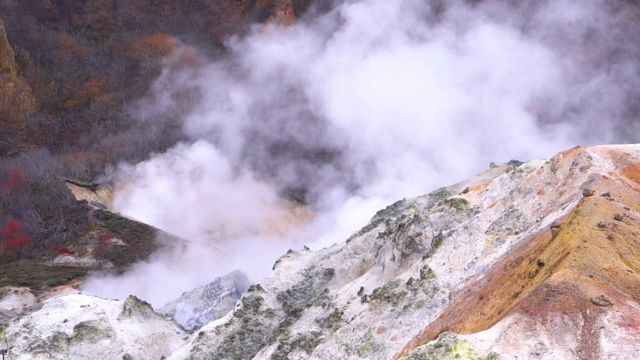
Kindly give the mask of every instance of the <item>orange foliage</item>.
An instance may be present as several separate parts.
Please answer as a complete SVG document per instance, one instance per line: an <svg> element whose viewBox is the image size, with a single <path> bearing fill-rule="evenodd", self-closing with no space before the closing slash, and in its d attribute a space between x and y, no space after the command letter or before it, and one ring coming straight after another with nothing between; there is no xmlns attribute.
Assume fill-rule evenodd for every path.
<svg viewBox="0 0 640 360"><path fill-rule="evenodd" d="M112 4L112 0L88 0L84 8L85 14L84 16L87 23L93 32L92 33L93 36L98 38L107 36L109 32L113 31L115 27L115 20L109 13Z"/></svg>
<svg viewBox="0 0 640 360"><path fill-rule="evenodd" d="M180 54L180 63L186 66L193 66L197 65L203 61L203 57L196 47L190 46L184 46Z"/></svg>
<svg viewBox="0 0 640 360"><path fill-rule="evenodd" d="M170 54L175 48L177 44L176 39L169 35L162 33L156 33L156 34L145 36L131 44L127 54L131 57L140 59L145 58L150 58L159 59Z"/></svg>
<svg viewBox="0 0 640 360"><path fill-rule="evenodd" d="M71 14L69 17L69 22L71 26L77 28L77 27L81 27L83 23L83 21L82 17L78 14Z"/></svg>
<svg viewBox="0 0 640 360"><path fill-rule="evenodd" d="M82 45L78 43L76 39L70 35L66 33L62 33L58 35L57 48L53 51L56 57L60 59L83 60L87 59L89 55L89 51L87 47Z"/></svg>
<svg viewBox="0 0 640 360"><path fill-rule="evenodd" d="M206 59L200 51L196 47L182 44L180 44L175 50L166 65L173 69L187 69L194 70L199 68L206 63Z"/></svg>
<svg viewBox="0 0 640 360"><path fill-rule="evenodd" d="M106 99L104 96L104 90L108 83L108 79L104 76L100 76L94 79L91 79L85 82L81 90L74 94L74 97L70 98L65 101L65 107L69 108L85 104L91 101L95 98L101 96L103 100L108 100L108 94Z"/></svg>

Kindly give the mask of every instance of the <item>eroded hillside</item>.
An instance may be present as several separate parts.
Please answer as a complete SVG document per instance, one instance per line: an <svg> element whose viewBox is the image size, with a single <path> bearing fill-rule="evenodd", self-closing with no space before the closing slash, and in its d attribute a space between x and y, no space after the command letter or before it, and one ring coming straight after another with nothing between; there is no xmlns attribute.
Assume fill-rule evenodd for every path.
<svg viewBox="0 0 640 360"><path fill-rule="evenodd" d="M640 350L637 341L640 255L637 250L640 147L633 144L568 149L549 160L515 161L492 169L468 180L414 199L402 200L378 212L371 222L345 242L319 251L289 251L276 262L273 273L248 289L231 313L204 326L194 335L184 334L164 348L169 359L281 359L300 358L323 359L434 359L462 358L477 359L554 358L579 359L633 359ZM24 328L13 320L3 334L14 359L41 358L46 355L24 344ZM86 339L77 338L78 346L106 360L107 355ZM44 314L41 310L27 316L31 323ZM122 303L105 305L117 312ZM135 315L127 321L145 321ZM103 347L112 340L102 337ZM60 312L47 305L43 309ZM44 337L44 343L56 340ZM93 302L89 296L81 301Z"/></svg>
<svg viewBox="0 0 640 360"><path fill-rule="evenodd" d="M551 224L527 233L504 255L480 274L465 281L463 288L453 294L452 301L443 312L411 341L401 354L434 339L445 330L461 334L476 334L463 337L475 344L481 344L499 353L525 357L537 354L543 357L589 359L612 358L633 358L638 350L633 343L637 335L634 324L638 322L639 279L640 253L637 248L638 238L639 185L637 176L638 160L634 146L578 148L564 152L553 158L547 166L551 172L537 170L532 177L529 192L535 193L527 207L555 206L559 212ZM566 193L573 193L573 199L563 198ZM512 221L522 221L517 217L512 217ZM537 213L533 218L543 220Z"/></svg>

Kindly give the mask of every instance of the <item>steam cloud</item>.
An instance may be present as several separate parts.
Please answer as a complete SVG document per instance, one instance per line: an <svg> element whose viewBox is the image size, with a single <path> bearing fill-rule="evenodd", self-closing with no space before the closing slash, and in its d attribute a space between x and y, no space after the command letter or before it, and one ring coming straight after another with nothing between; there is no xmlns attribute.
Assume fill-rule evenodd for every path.
<svg viewBox="0 0 640 360"><path fill-rule="evenodd" d="M95 279L86 283L87 290L112 297L137 294L157 306L236 267L246 271L254 281L265 275L277 257L289 248L326 246L344 240L368 221L375 211L400 198L416 196L485 170L490 162L546 157L574 145L637 141L638 91L638 10L622 1L485 1L365 0L342 2L326 13L313 12L290 28L257 27L245 38L228 39L228 53L223 58L177 67L193 49L177 53L138 110L144 121L158 121L160 114L188 108L181 127L191 140L140 164L119 167L115 210L190 240L185 249L157 255L155 260L119 277Z"/></svg>

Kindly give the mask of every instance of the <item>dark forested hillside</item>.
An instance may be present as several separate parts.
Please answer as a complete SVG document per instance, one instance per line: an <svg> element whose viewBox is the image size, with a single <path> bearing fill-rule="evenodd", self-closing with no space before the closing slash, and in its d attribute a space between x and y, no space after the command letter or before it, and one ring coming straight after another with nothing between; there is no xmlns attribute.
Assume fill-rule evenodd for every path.
<svg viewBox="0 0 640 360"><path fill-rule="evenodd" d="M14 155L29 147L44 147L56 152L67 151L71 148L86 148L86 144L95 144L96 140L122 132L132 125L125 106L144 94L152 81L159 74L162 58L170 53L178 42L194 44L200 49L213 53L223 51L223 40L228 35L241 32L247 25L246 1L113 1L109 0L61 1L28 0L24 1L3 1L0 6L0 16L4 21L7 37L15 55L15 75L23 89L15 90L29 94L30 105L6 115L0 121L3 129L0 141L0 156ZM4 108L17 105L15 101Z"/></svg>
<svg viewBox="0 0 640 360"><path fill-rule="evenodd" d="M130 110L132 105L145 94L162 70L164 59L178 47L192 47L191 55L208 58L224 55L226 39L232 35L242 36L252 23L278 21L290 23L310 6L311 1L228 0L1 0L0 7L0 226L7 230L0 234L0 258L21 258L45 253L58 246L64 246L88 230L88 214L66 189L63 177L90 182L102 174L106 167L124 161L135 163L146 158L150 153L162 151L181 139L180 130L174 118L180 114L163 114L168 118L153 123L136 121ZM278 13L289 13L290 19L276 19ZM186 56L177 63L194 62Z"/></svg>

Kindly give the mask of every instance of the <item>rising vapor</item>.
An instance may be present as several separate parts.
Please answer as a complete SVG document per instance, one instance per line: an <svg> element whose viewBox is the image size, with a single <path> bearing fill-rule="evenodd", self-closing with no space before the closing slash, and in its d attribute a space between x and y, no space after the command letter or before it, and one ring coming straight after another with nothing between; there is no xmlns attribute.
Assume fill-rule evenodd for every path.
<svg viewBox="0 0 640 360"><path fill-rule="evenodd" d="M344 240L368 221L375 211L400 198L416 196L484 170L490 162L546 157L574 145L637 141L638 93L638 10L621 0L512 2L508 1L364 0L338 2L330 11L314 12L287 28L257 26L247 37L228 39L226 56L192 66L181 66L187 46L173 55L148 98L135 109L142 121L155 121L163 113L182 109L182 129L190 140L143 163L119 167L114 205L117 211L190 240L187 252L157 254L156 261L140 265L124 276L88 280L86 290L119 298L134 293L160 306L183 292L239 267L255 281L266 274L276 258L290 248L327 246ZM213 247L227 255L219 257Z"/></svg>

